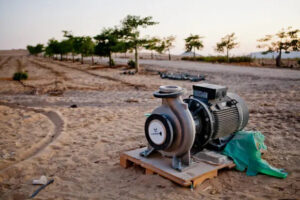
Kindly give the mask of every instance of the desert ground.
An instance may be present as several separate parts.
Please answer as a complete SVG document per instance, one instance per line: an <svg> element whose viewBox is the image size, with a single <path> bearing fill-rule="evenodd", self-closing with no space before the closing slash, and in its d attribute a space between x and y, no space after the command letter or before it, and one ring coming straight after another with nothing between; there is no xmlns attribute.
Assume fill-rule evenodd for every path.
<svg viewBox="0 0 300 200"><path fill-rule="evenodd" d="M26 51L1 51L0 56L0 199L27 199L38 187L31 184L33 179L38 179L42 174L55 181L39 193L34 199L180 199L300 199L300 70L243 67L178 61L141 61L143 72L138 75L126 75L122 74L126 66L120 65L110 69L102 64L92 65L53 60L47 58L28 56ZM208 180L193 190L181 187L170 181L157 175L145 175L140 167L122 168L119 164L119 155L125 151L146 146L144 131L145 113L149 113L162 102L151 95L161 85L178 85L187 89L185 97L192 93L192 82L161 79L157 74L158 70L178 71L206 75L206 82L228 86L230 92L235 92L246 100L250 113L250 120L245 130L259 130L266 136L265 142L269 149L262 157L277 168L284 168L289 174L286 179L279 179L261 174L251 177L234 169L220 171L218 177ZM29 80L20 82L12 80L13 73L20 69L28 71ZM119 63L125 63L120 58Z"/></svg>

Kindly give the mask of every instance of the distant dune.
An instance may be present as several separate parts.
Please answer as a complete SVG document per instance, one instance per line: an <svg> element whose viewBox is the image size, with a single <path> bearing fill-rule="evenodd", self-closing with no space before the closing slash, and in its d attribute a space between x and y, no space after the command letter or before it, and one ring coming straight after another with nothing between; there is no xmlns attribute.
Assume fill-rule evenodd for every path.
<svg viewBox="0 0 300 200"><path fill-rule="evenodd" d="M180 55L180 56L187 57L193 57L194 55L194 53L192 52L185 52L181 54ZM201 56L201 55L196 53L195 56Z"/></svg>
<svg viewBox="0 0 300 200"><path fill-rule="evenodd" d="M28 53L28 51L24 49L12 49L10 50L0 50L0 55L4 56L11 55L19 56L22 55L27 55Z"/></svg>

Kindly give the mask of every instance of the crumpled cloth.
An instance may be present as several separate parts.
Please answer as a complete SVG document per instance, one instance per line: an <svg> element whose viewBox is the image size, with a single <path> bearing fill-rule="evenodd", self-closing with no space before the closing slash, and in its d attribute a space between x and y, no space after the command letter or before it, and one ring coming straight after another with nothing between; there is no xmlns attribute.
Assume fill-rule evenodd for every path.
<svg viewBox="0 0 300 200"><path fill-rule="evenodd" d="M222 153L228 156L233 159L233 160L236 165L236 169L243 172L247 168L246 174L250 176L254 176L260 173L280 178L286 178L288 174L284 169L278 169L272 166L266 161L261 158L261 150L266 150L267 148L264 142L265 137L262 133L254 131L238 131L235 135L227 144L225 148Z"/></svg>

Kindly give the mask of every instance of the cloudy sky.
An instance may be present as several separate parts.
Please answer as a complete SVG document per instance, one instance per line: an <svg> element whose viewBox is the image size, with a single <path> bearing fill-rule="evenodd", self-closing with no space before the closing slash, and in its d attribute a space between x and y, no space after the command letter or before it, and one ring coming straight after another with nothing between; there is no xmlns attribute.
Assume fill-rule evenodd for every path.
<svg viewBox="0 0 300 200"><path fill-rule="evenodd" d="M93 36L99 33L105 27L112 27L119 24L121 19L128 15L153 16L154 20L159 22L159 24L143 31L143 35L157 36L162 37L170 35L176 36L176 42L172 53L177 54L184 52L184 38L191 34L198 34L204 36L204 49L197 53L206 55L215 53L214 50L215 43L219 41L224 35L235 32L238 38L239 47L232 52L236 55L243 55L251 52L256 51L257 39L262 37L266 34L271 34L289 26L296 28L300 28L300 0L0 0L0 49L24 48L29 44L34 45L38 43L46 44L49 38L62 39L62 30L70 30L76 35L86 35Z"/></svg>

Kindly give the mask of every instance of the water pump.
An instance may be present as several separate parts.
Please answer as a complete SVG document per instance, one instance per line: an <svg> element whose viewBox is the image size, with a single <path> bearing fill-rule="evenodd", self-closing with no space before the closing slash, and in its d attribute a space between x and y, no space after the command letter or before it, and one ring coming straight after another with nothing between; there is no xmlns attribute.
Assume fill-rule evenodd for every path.
<svg viewBox="0 0 300 200"><path fill-rule="evenodd" d="M162 99L162 105L156 108L147 119L145 123L145 135L149 145L147 149L140 154L146 157L151 155L152 152L157 151L164 156L172 158L172 167L177 170L181 171L192 164L191 155L200 151L209 143L217 139L231 135L238 131L243 129L247 124L249 116L248 109L243 99L236 94L232 93L227 93L227 87L213 84L202 83L193 85L193 94L183 101L182 96L184 89L177 86L160 86L159 90L153 93L154 96Z"/></svg>

